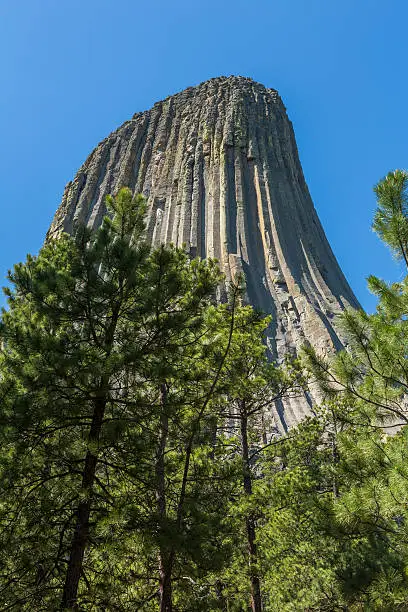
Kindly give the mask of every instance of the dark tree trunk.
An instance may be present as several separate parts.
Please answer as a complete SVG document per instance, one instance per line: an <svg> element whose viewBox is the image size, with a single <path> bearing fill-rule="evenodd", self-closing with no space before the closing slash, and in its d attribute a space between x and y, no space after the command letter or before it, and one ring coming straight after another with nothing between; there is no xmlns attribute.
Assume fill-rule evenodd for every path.
<svg viewBox="0 0 408 612"><path fill-rule="evenodd" d="M166 401L167 403L167 387L164 382L160 387L161 397L161 412L159 436L155 464L156 486L156 507L160 522L160 529L163 529L163 524L166 519L166 514L167 510L166 505L165 472L165 454L168 436L168 419ZM159 584L160 606L160 612L172 612L172 575L173 553L161 546L159 553Z"/></svg>
<svg viewBox="0 0 408 612"><path fill-rule="evenodd" d="M78 504L76 525L71 544L70 553L61 603L61 610L77 610L77 605L78 587L83 568L83 560L86 547L89 541L89 521L91 509L92 495L95 478L97 462L97 456L89 450L86 455L82 481L81 491L86 494L86 498ZM97 443L99 439L106 402L106 398L100 398L95 401L93 417L89 434L89 441Z"/></svg>
<svg viewBox="0 0 408 612"><path fill-rule="evenodd" d="M168 558L165 558L161 550L159 560L159 582L160 604L159 608L160 612L173 612L172 597L172 575L173 555L171 552Z"/></svg>
<svg viewBox="0 0 408 612"><path fill-rule="evenodd" d="M256 564L257 560L256 533L256 527L254 518L250 513L246 519L247 540L249 557L249 567L251 587L251 606L252 612L262 612L262 602L259 576L257 575ZM242 452L243 480L244 491L246 495L252 495L252 482L250 466L248 435L248 417L246 412L244 403L241 404L240 411L241 438Z"/></svg>
<svg viewBox="0 0 408 612"><path fill-rule="evenodd" d="M75 529L71 544L67 570L61 603L61 610L78 610L78 591L79 583L83 570L83 561L86 548L89 543L89 523L92 505L92 500L98 457L96 453L88 450L86 454L81 487L81 493L83 497L78 506L76 514L77 518ZM103 375L100 381L98 390L95 398L91 425L88 436L92 448L97 447L100 437L105 410L108 398L109 376ZM110 355L114 342L114 336L118 319L118 308L112 315L111 324L105 337L105 344L106 356Z"/></svg>

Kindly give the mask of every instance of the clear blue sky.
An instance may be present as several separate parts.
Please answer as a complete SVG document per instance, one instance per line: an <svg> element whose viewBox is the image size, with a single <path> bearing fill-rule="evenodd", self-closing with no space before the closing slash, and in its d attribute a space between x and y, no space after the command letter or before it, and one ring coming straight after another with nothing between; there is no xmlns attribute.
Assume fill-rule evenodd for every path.
<svg viewBox="0 0 408 612"><path fill-rule="evenodd" d="M371 186L390 169L408 167L408 72L408 2L404 0L211 0L202 1L180 0L0 0L0 73L1 77L0 118L1 143L0 152L0 273L2 280L12 264L38 251L65 186L96 144L135 112L149 108L155 101L214 76L234 74L248 76L280 91L294 126L306 179L330 243L354 291L364 307L372 311L375 301L365 288L365 277L372 272L390 281L401 278L401 270L370 229L375 203Z"/></svg>

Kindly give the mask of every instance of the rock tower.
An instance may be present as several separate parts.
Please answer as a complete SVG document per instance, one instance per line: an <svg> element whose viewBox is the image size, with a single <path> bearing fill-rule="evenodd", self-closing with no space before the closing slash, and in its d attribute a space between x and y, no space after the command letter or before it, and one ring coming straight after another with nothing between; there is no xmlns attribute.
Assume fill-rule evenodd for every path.
<svg viewBox="0 0 408 612"><path fill-rule="evenodd" d="M86 222L91 228L99 225L105 213L105 196L125 185L148 198L147 232L151 244L170 243L185 247L193 256L216 257L228 280L238 271L244 272L247 284L247 298L253 306L272 315L273 319L268 340L271 352L280 360L287 352L295 352L307 339L321 352L327 353L342 348L341 332L337 329L336 317L346 306L359 307L328 243L312 202L300 164L293 129L277 91L243 77L219 77L190 88L155 104L151 110L136 114L97 146L66 188L49 233L72 232L77 222ZM281 431L297 421L310 411L311 397L288 400L274 409L275 426Z"/></svg>

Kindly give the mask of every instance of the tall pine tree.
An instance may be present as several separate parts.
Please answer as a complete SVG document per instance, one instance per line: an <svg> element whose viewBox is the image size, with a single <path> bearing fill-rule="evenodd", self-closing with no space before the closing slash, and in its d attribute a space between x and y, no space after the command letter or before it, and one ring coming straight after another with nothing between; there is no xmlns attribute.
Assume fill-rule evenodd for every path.
<svg viewBox="0 0 408 612"><path fill-rule="evenodd" d="M94 234L80 227L74 238L63 236L45 245L38 257L16 266L9 278L15 287L8 291L10 310L3 313L1 328L1 432L3 453L1 461L2 575L1 597L6 606L24 609L75 609L91 595L95 577L102 571L101 559L91 553L103 549L107 524L122 520L117 514L120 503L124 505L128 474L122 469L128 455L134 464L154 450L157 432L143 426L154 418L163 402L152 397L152 387L156 389L158 398L167 380L162 366L203 334L203 315L221 277L214 262L190 262L183 250L161 248L151 253L144 241L144 199L123 188L116 197L107 199L111 214ZM134 479L144 480L143 461Z"/></svg>

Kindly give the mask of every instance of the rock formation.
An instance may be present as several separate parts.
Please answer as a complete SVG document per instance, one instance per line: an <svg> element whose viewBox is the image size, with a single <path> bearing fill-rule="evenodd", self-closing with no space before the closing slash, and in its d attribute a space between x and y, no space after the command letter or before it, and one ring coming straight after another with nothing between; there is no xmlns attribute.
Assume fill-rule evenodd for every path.
<svg viewBox="0 0 408 612"><path fill-rule="evenodd" d="M153 245L170 242L186 248L193 256L216 257L228 280L238 271L246 273L247 297L252 305L273 316L268 342L272 353L280 360L288 351L293 352L308 339L318 350L326 353L341 348L342 340L336 325L336 315L348 305L358 308L358 303L342 273L329 245L312 203L299 160L293 129L277 91L242 77L219 77L190 88L155 104L151 110L137 114L99 144L66 188L50 230L51 235L61 230L72 232L77 222L85 222L92 227L98 226L105 212L105 196L123 186L144 194L148 200L148 236ZM281 430L296 422L310 410L310 397L289 400L274 410L275 426Z"/></svg>

